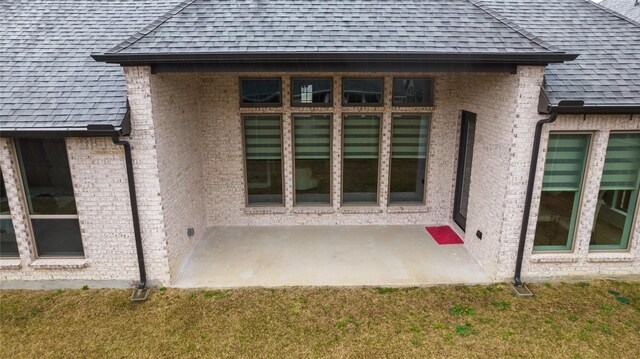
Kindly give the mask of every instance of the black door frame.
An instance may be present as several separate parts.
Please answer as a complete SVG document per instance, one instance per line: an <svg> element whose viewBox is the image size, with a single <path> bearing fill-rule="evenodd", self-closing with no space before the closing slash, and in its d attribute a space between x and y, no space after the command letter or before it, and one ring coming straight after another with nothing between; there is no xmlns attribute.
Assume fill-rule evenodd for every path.
<svg viewBox="0 0 640 359"><path fill-rule="evenodd" d="M458 224L463 231L466 231L466 217L460 214L460 204L462 197L464 173L466 161L472 161L472 158L467 159L466 157L469 131L469 123L472 122L475 124L477 115L474 113L466 111L462 111L461 120L460 140L459 145L457 169L456 175L453 217L454 222ZM474 127L474 135L475 133L475 125Z"/></svg>

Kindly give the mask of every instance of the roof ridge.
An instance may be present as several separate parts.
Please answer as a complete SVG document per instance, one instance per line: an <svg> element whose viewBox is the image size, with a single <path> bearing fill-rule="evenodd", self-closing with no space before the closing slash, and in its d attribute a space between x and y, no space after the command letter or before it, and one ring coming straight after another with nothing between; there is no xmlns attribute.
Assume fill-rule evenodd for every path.
<svg viewBox="0 0 640 359"><path fill-rule="evenodd" d="M505 25L536 44L548 50L556 52L563 52L561 49L554 45L548 43L539 37L521 27L506 17L498 13L491 9L487 6L476 0L467 0L467 1L488 14Z"/></svg>
<svg viewBox="0 0 640 359"><path fill-rule="evenodd" d="M134 44L141 39L156 29L165 22L182 11L193 3L198 0L184 0L145 27L135 33L125 40L106 51L105 53L117 53L125 49Z"/></svg>
<svg viewBox="0 0 640 359"><path fill-rule="evenodd" d="M594 2L589 0L583 0L583 1L595 6L596 7L615 16L632 24L640 27L640 22L635 21L635 20L624 15L618 12Z"/></svg>

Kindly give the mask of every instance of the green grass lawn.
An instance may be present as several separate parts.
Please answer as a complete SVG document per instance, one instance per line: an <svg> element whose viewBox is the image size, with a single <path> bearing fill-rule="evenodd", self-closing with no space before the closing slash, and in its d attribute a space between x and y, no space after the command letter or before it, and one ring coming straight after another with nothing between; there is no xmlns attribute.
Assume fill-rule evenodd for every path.
<svg viewBox="0 0 640 359"><path fill-rule="evenodd" d="M0 357L188 357L425 357L492 358L515 357L589 358L640 358L640 282L603 282L538 284L529 286L535 294L534 298L515 299L507 285L479 286L444 286L421 288L358 288L346 289L324 288L248 289L222 291L155 289L145 303L129 302L130 290L3 291L0 300Z"/></svg>

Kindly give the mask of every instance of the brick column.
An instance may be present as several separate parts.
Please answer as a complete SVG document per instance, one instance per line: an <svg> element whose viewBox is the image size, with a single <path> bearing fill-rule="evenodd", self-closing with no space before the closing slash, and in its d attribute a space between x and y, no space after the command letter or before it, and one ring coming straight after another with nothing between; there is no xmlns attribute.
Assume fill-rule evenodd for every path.
<svg viewBox="0 0 640 359"><path fill-rule="evenodd" d="M168 284L170 280L165 223L162 205L156 145L156 137L153 116L153 107L150 80L151 73L149 67L125 67L124 70L130 107L132 131L129 139L132 145L132 153L140 222L148 280Z"/></svg>

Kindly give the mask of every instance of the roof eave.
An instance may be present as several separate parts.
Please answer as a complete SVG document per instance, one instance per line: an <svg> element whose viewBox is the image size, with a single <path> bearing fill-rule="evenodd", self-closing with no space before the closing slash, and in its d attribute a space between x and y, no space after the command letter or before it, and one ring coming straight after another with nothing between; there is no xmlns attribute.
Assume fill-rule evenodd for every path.
<svg viewBox="0 0 640 359"><path fill-rule="evenodd" d="M91 129L89 125L88 127L78 127L56 128L36 128L38 127L30 128L3 128L0 132L0 137L13 138L47 138L70 137L99 137L110 136L115 132L122 132L121 127L110 127L114 130L107 131L103 130Z"/></svg>
<svg viewBox="0 0 640 359"><path fill-rule="evenodd" d="M190 53L144 54L126 54L112 53L91 55L93 59L99 62L114 63L127 66L140 66L158 64L187 64L210 63L277 63L281 64L302 62L309 63L356 63L360 62L365 63L387 62L391 61L403 63L428 62L437 63L463 63L496 64L537 65L543 66L552 63L560 63L575 60L579 55L560 52L528 53L463 53L395 52L367 52L347 53L325 52L279 53L248 52L244 53Z"/></svg>
<svg viewBox="0 0 640 359"><path fill-rule="evenodd" d="M568 106L550 105L548 108L550 112L556 112L559 114L589 114L612 115L631 115L640 114L640 105L628 105L606 104L604 105L594 105L572 106Z"/></svg>

